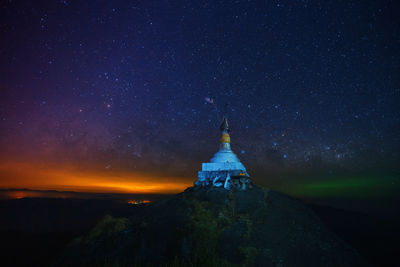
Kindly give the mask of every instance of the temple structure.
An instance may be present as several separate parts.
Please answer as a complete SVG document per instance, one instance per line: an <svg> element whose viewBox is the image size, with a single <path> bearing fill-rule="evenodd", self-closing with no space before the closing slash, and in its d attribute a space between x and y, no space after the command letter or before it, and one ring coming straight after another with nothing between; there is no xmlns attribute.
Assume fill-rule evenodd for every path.
<svg viewBox="0 0 400 267"><path fill-rule="evenodd" d="M220 140L220 150L211 158L210 162L202 163L202 170L198 172L198 179L195 183L195 186L216 187L223 187L228 190L235 188L241 190L245 190L252 187L249 174L247 173L246 169L234 152L231 149L230 142L229 127L228 122L226 117L224 117L220 128L222 134Z"/></svg>

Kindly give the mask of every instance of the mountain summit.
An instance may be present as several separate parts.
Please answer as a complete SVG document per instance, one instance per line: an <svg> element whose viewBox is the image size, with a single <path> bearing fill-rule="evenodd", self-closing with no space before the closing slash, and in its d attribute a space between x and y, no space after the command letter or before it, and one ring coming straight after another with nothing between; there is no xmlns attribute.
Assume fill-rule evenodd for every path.
<svg viewBox="0 0 400 267"><path fill-rule="evenodd" d="M65 252L58 265L63 266L78 265L103 266L107 265L126 266L292 266L365 266L366 264L355 251L323 225L319 218L308 208L300 202L284 194L256 186L245 190L227 190L222 187L192 187L179 194L155 203L143 205L125 218L114 219L108 216L85 236L75 240Z"/></svg>

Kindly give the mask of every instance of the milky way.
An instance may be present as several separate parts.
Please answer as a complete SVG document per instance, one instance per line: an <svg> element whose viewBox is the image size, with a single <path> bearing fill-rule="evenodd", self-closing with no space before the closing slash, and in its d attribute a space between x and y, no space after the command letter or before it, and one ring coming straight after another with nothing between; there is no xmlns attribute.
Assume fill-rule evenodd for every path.
<svg viewBox="0 0 400 267"><path fill-rule="evenodd" d="M375 169L398 171L400 144L400 33L398 13L399 5L394 1L145 1L4 1L0 7L0 74L0 155L3 162L41 163L53 166L66 165L79 169L92 169L98 172L138 172L160 177L182 177L189 182L196 179L196 170L218 150L218 128L222 114L227 114L231 127L232 147L258 182L283 172L298 173L331 173L339 170L352 171ZM215 105L205 101L206 96L215 100Z"/></svg>

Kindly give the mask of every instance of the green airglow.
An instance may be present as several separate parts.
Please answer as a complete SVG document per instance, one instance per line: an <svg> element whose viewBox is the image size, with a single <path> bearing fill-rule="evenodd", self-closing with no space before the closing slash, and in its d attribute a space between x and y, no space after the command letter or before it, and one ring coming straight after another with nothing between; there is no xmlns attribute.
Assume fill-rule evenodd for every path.
<svg viewBox="0 0 400 267"><path fill-rule="evenodd" d="M327 177L323 177L307 178L296 181L291 181L287 183L278 185L277 189L296 197L352 197L350 198L359 197L392 197L398 195L400 188L400 175L375 175L372 174L368 175L357 175L349 176Z"/></svg>

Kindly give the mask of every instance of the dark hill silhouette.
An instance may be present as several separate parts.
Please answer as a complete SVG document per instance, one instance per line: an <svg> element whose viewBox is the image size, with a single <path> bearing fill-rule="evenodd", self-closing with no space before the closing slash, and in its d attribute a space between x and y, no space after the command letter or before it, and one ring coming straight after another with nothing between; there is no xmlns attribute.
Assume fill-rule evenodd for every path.
<svg viewBox="0 0 400 267"><path fill-rule="evenodd" d="M310 209L297 200L276 191L256 187L246 191L230 191L220 188L189 188L182 193L138 209L134 215L126 218L114 218L107 216L87 234L77 239L71 244L57 263L60 266L96 266L113 265L186 266L342 266L367 266L366 262L352 248L330 231Z"/></svg>

